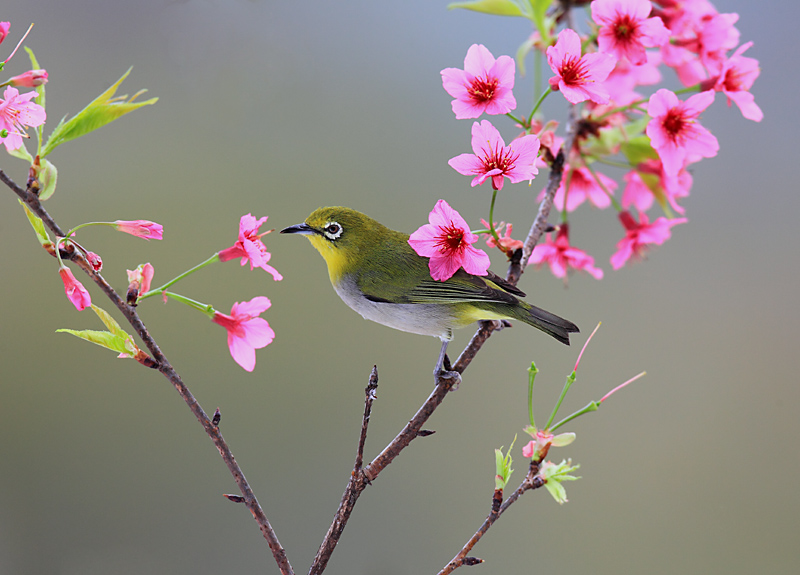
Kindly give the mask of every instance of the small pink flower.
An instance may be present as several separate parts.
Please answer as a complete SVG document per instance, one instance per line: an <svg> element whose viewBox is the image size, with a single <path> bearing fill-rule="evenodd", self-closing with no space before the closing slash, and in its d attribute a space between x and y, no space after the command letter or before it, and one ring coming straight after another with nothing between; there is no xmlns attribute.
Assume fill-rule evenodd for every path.
<svg viewBox="0 0 800 575"><path fill-rule="evenodd" d="M699 124L697 120L701 113L713 102L715 92L711 90L694 95L684 102L679 100L673 92L660 88L649 100L648 113L652 118L647 126L646 131L663 164L665 173L670 177L675 177L691 156L714 157L720 148L717 139L705 128Z"/></svg>
<svg viewBox="0 0 800 575"><path fill-rule="evenodd" d="M88 292L84 287L74 276L69 268L63 266L58 270L64 284L66 294L71 303L80 311L91 305L91 298Z"/></svg>
<svg viewBox="0 0 800 575"><path fill-rule="evenodd" d="M677 212L681 214L685 213L685 209L678 204L676 200L689 196L693 181L691 174L683 167L675 177L667 176L664 172L662 162L658 159L652 159L639 164L636 168L623 176L626 183L621 202L623 208L636 207L638 211L643 212L651 208L655 198L662 207L667 203Z"/></svg>
<svg viewBox="0 0 800 575"><path fill-rule="evenodd" d="M486 275L490 262L488 255L483 251L475 248L471 245L478 241L479 237L471 232L465 220L441 198L429 215L429 224L422 226L410 236L408 242L418 255L430 258L429 265L432 278L439 281L445 281L451 277L462 267L468 273L478 275Z"/></svg>
<svg viewBox="0 0 800 575"><path fill-rule="evenodd" d="M16 150L22 146L26 127L36 127L45 123L46 115L44 107L29 101L37 96L36 92L21 94L16 88L9 86L4 93L4 99L0 99L0 133L6 130L7 136L0 136L0 139L9 151Z"/></svg>
<svg viewBox="0 0 800 575"><path fill-rule="evenodd" d="M529 135L513 140L507 147L497 130L489 121L484 120L479 123L475 122L472 128L472 146L474 154L462 154L449 160L448 164L463 175L474 175L471 186L480 185L491 177L493 189L502 190L505 176L513 183L531 179L539 172L535 165L540 144L537 136Z"/></svg>
<svg viewBox="0 0 800 575"><path fill-rule="evenodd" d="M646 253L648 244L662 245L671 236L671 228L676 225L687 222L687 218L668 219L664 217L660 217L651 224L645 213L639 213L639 222L636 222L629 212L624 211L619 213L619 218L626 231L626 236L617 243L617 251L611 256L610 261L613 269L618 271L631 257L640 258Z"/></svg>
<svg viewBox="0 0 800 575"><path fill-rule="evenodd" d="M145 220L136 220L132 221L118 220L113 222L117 230L126 233L145 239L154 239L161 240L163 236L163 226L153 222Z"/></svg>
<svg viewBox="0 0 800 575"><path fill-rule="evenodd" d="M444 89L455 98L451 105L457 119L477 118L484 112L494 115L506 113L516 108L516 101L512 92L514 85L515 64L511 57L503 55L496 59L483 45L473 44L468 50L464 63L464 69L448 68L441 71Z"/></svg>
<svg viewBox="0 0 800 575"><path fill-rule="evenodd" d="M8 81L11 86L27 87L31 88L46 84L48 80L48 73L42 69L31 70L20 75L13 77Z"/></svg>
<svg viewBox="0 0 800 575"><path fill-rule="evenodd" d="M499 246L502 251L506 253L511 253L524 246L524 242L512 238L511 235L513 229L513 225L509 222L507 225L503 221L493 227L497 231L500 242ZM491 233L487 233L486 244L488 247L493 248L497 246L497 243ZM487 228L491 227L486 220L481 219L482 224ZM504 236L501 234L504 226L506 227Z"/></svg>
<svg viewBox="0 0 800 575"><path fill-rule="evenodd" d="M758 60L741 55L753 45L751 41L739 47L730 58L726 59L722 66L720 74L716 79L713 86L714 90L724 92L728 99L729 107L732 101L736 103L745 118L758 122L763 119L763 113L759 106L754 102L754 97L749 91L760 72Z"/></svg>
<svg viewBox="0 0 800 575"><path fill-rule="evenodd" d="M8 34L10 27L10 22L0 22L0 42L1 44Z"/></svg>
<svg viewBox="0 0 800 575"><path fill-rule="evenodd" d="M649 0L594 0L591 5L593 20L601 26L598 35L598 46L600 51L611 54L618 59L624 58L637 65L646 63L646 47L660 46L669 41L670 33L660 18L656 17L649 18L653 6Z"/></svg>
<svg viewBox="0 0 800 575"><path fill-rule="evenodd" d="M572 212L587 200L597 208L604 209L612 204L608 194L598 183L598 179L608 192L613 194L617 187L616 181L601 173L596 171L597 178L585 167L571 169L565 165L565 175L562 179L554 198L554 205L560 210L564 210L565 198L567 211ZM544 198L545 189L538 196L538 202ZM569 188L566 188L568 182Z"/></svg>
<svg viewBox="0 0 800 575"><path fill-rule="evenodd" d="M240 217L239 237L233 246L219 252L220 261L227 261L240 257L242 266L249 262L252 271L256 266L270 273L275 281L283 280L283 276L275 269L266 263L272 258L260 238L271 232L257 233L260 227L269 217L257 219L250 214Z"/></svg>
<svg viewBox="0 0 800 575"><path fill-rule="evenodd" d="M248 372L252 372L256 364L255 350L263 348L270 344L276 335L267 322L258 316L271 306L271 301L267 298L259 295L248 302L235 302L229 315L216 312L212 321L223 327L227 330L229 350L234 360Z"/></svg>
<svg viewBox="0 0 800 575"><path fill-rule="evenodd" d="M129 282L129 287L135 287L137 290L139 295L147 293L150 289L153 276L154 276L154 268L149 262L144 264L140 265L134 270L126 270Z"/></svg>
<svg viewBox="0 0 800 575"><path fill-rule="evenodd" d="M559 33L557 43L546 50L549 65L556 75L548 80L552 90L556 91L560 90L569 102L576 104L588 99L599 104L606 104L609 100L608 92L602 85L614 67L616 60L613 56L605 53L592 53L581 56L581 43L579 35L571 29L567 28Z"/></svg>
<svg viewBox="0 0 800 575"><path fill-rule="evenodd" d="M547 234L545 243L536 246L528 262L529 266L535 264L541 267L544 263L548 264L553 275L566 281L567 273L570 269L585 271L598 280L603 278L603 270L594 266L594 259L583 251L570 245L568 234L568 223L560 226L554 242L551 238L551 234Z"/></svg>
<svg viewBox="0 0 800 575"><path fill-rule="evenodd" d="M102 270L103 263L101 257L97 254L93 252L86 252L85 258L90 265L94 271L98 272Z"/></svg>

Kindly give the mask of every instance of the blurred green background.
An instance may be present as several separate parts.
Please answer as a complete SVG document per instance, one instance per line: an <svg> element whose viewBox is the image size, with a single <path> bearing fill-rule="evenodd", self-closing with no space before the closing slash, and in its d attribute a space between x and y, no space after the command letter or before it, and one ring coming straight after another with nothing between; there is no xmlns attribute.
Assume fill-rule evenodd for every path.
<svg viewBox="0 0 800 575"><path fill-rule="evenodd" d="M584 207L573 217L573 241L591 250L607 277L573 276L567 289L546 271L525 273L521 286L536 304L576 321L585 331L569 349L521 326L494 336L427 426L438 433L415 443L365 492L328 568L331 574L434 574L460 549L488 512L493 486L494 447L507 446L526 423L526 366L538 362L538 415L545 417L590 329L603 320L565 409L575 410L643 369L647 377L573 425L578 442L551 455L579 461L582 480L567 485L570 503L559 507L544 490L524 496L475 549L486 573L791 573L797 569L800 496L794 486L798 474L796 353L798 320L797 189L789 156L795 154L799 116L789 108L796 95L796 2L715 1L719 11L740 13L738 26L763 70L753 92L766 117L756 125L718 98L702 119L721 142L720 154L695 166L693 195L684 202L690 221L643 263L612 273L607 260L622 232L613 214ZM484 43L495 55L513 53L530 30L524 21L447 11L443 1L380 2L8 0L0 17L13 23L5 55L30 21L37 23L28 42L47 71L48 130L65 114L73 114L134 65L122 93L145 87L159 102L54 152L60 186L46 207L65 228L91 220L154 219L165 226L164 242L147 242L98 228L81 231L82 242L105 258L104 277L124 291L125 269L150 260L158 283L234 243L241 214L270 215L268 226L278 228L299 222L318 205L351 205L396 229L414 231L438 199L445 198L476 226L489 208L487 187L472 189L445 161L468 150L471 121L455 121L438 71L461 64L469 44ZM0 193L2 296L0 300L0 406L4 431L0 447L0 574L277 573L271 554L247 511L220 496L237 490L216 451L175 391L159 374L54 330L99 328L91 312L77 313L64 297L55 262L40 250L13 194ZM274 304L264 315L278 334L249 375L232 362L222 329L177 303L146 302L141 315L206 411L222 410L222 428L298 573L306 571L338 504L352 466L369 370L377 363L381 380L366 450L371 458L398 432L429 392L438 342L368 323L345 307L330 287L323 262L303 238L272 235L265 238L283 282L232 263L214 267L184 282L178 291L227 311L232 303L265 294ZM504 188L497 214L525 231L536 209L539 184ZM24 183L25 165L4 155L0 167ZM558 96L549 98L547 112L563 119L565 105ZM10 76L28 69L22 53L5 68ZM517 79L520 104L534 98L528 82ZM513 486L520 481L526 464L517 450ZM472 329L461 331L451 349L461 350ZM516 130L501 119L500 130L508 139ZM494 269L506 267L495 252Z"/></svg>

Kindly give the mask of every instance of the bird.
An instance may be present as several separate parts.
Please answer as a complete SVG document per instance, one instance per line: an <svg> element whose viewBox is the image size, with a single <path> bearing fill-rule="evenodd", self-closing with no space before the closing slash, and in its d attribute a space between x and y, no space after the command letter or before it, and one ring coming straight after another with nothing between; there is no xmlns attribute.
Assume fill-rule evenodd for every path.
<svg viewBox="0 0 800 575"><path fill-rule="evenodd" d="M344 303L367 319L404 332L438 337L443 343L433 375L441 374L447 346L453 338L453 330L481 320L519 320L544 332L569 346L569 334L579 332L579 328L572 322L521 300L527 294L491 271L484 275L469 274L462 267L446 281L433 280L429 267L429 258L418 255L409 243L409 234L392 230L366 215L349 207L321 207L311 213L304 222L284 228L280 233L305 235L326 261L331 284Z"/></svg>

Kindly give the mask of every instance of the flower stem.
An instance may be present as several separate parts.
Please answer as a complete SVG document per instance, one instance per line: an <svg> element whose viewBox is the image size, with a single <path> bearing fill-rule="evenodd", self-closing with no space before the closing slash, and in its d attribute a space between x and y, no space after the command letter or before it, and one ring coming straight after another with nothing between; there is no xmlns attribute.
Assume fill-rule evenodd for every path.
<svg viewBox="0 0 800 575"><path fill-rule="evenodd" d="M527 129L527 127L524 120L516 117L512 113L508 112L505 115L514 121L520 124L523 128Z"/></svg>
<svg viewBox="0 0 800 575"><path fill-rule="evenodd" d="M535 429L535 426L533 410L533 390L535 377L538 372L539 371L534 362L532 361L531 366L528 370L529 374L528 406L529 408L529 417L531 426Z"/></svg>
<svg viewBox="0 0 800 575"><path fill-rule="evenodd" d="M553 90L548 86L546 90L542 94L539 98L534 107L531 113L528 118L528 126L530 126L533 120L534 115L538 110L544 100Z"/></svg>
<svg viewBox="0 0 800 575"><path fill-rule="evenodd" d="M550 430L552 432L568 422L586 413L587 413L599 410L600 402L598 401L591 401L589 404L580 410L568 416L553 426Z"/></svg>
<svg viewBox="0 0 800 575"><path fill-rule="evenodd" d="M210 258L190 269L184 272L158 288L152 289L139 297L139 301L158 294L164 293L166 289L170 287L182 279L195 272L212 263L219 261L219 253L215 253ZM171 296L174 294L167 294Z"/></svg>
<svg viewBox="0 0 800 575"><path fill-rule="evenodd" d="M211 305L205 304L173 292L164 291L162 293L169 297L203 313L212 319L217 312Z"/></svg>
<svg viewBox="0 0 800 575"><path fill-rule="evenodd" d="M549 429L569 389L576 379L576 372L573 370L566 380L565 385L559 398L556 404L544 429Z"/></svg>
<svg viewBox="0 0 800 575"><path fill-rule="evenodd" d="M497 247L504 251L502 246L498 235L496 230L493 218L493 214L496 198L498 190L493 187L493 192L491 201L490 205L489 218L489 224L490 232L495 241Z"/></svg>

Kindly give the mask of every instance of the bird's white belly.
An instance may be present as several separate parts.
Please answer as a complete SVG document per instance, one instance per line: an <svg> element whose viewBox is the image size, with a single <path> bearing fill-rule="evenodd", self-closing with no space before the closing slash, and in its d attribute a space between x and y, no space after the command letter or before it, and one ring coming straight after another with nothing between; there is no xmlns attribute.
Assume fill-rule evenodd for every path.
<svg viewBox="0 0 800 575"><path fill-rule="evenodd" d="M451 310L446 306L438 304L398 304L372 301L366 298L360 291L353 280L344 279L334 286L335 291L346 304L365 318L383 325L406 332L437 337L444 340L452 340L452 331L455 322Z"/></svg>

